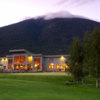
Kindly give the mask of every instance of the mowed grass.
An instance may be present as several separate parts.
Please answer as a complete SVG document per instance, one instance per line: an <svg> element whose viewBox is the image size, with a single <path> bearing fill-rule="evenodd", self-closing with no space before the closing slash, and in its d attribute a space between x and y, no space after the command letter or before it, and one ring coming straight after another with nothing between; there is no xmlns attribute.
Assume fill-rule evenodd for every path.
<svg viewBox="0 0 100 100"><path fill-rule="evenodd" d="M0 74L0 100L100 100L100 88L98 88L98 89L93 86L79 85L65 85L66 81L70 80L72 78L70 74L66 73L16 73L14 74Z"/></svg>

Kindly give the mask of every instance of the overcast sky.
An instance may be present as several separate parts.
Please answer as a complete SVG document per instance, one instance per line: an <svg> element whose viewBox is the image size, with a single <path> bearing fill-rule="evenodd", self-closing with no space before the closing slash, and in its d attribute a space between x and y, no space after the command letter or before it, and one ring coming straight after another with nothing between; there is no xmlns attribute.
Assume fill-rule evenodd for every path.
<svg viewBox="0 0 100 100"><path fill-rule="evenodd" d="M38 16L44 15L50 13L54 13L64 11L65 13L65 11L70 13L73 14L89 18L100 22L100 0L0 0L0 27L3 26L18 22L25 19Z"/></svg>

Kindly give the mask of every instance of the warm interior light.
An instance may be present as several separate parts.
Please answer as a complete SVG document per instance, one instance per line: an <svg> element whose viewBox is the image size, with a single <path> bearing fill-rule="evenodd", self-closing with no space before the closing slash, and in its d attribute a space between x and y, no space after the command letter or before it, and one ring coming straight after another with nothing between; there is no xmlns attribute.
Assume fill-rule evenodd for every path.
<svg viewBox="0 0 100 100"><path fill-rule="evenodd" d="M54 68L54 63L50 63L52 64L49 64L49 68L52 69Z"/></svg>
<svg viewBox="0 0 100 100"><path fill-rule="evenodd" d="M57 64L57 69L60 69L60 64Z"/></svg>
<svg viewBox="0 0 100 100"><path fill-rule="evenodd" d="M23 69L23 66L20 66L20 69Z"/></svg>
<svg viewBox="0 0 100 100"><path fill-rule="evenodd" d="M39 64L34 64L34 68L36 69L39 69Z"/></svg>
<svg viewBox="0 0 100 100"><path fill-rule="evenodd" d="M33 66L31 64L31 69L33 69Z"/></svg>
<svg viewBox="0 0 100 100"><path fill-rule="evenodd" d="M16 66L16 69L19 69L19 66Z"/></svg>
<svg viewBox="0 0 100 100"><path fill-rule="evenodd" d="M66 69L69 69L69 67L66 63Z"/></svg>

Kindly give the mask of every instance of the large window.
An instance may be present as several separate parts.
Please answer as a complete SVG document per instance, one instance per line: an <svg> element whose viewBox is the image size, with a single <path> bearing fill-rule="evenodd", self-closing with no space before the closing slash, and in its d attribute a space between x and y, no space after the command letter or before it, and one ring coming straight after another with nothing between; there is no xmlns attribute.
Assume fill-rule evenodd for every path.
<svg viewBox="0 0 100 100"><path fill-rule="evenodd" d="M20 63L25 63L25 56L20 56Z"/></svg>
<svg viewBox="0 0 100 100"><path fill-rule="evenodd" d="M14 63L19 63L20 62L19 57L20 56L15 56L14 59Z"/></svg>
<svg viewBox="0 0 100 100"><path fill-rule="evenodd" d="M25 63L27 61L25 59L27 58L24 56L15 56L14 59L14 63Z"/></svg>
<svg viewBox="0 0 100 100"><path fill-rule="evenodd" d="M34 58L34 69L40 69L40 58Z"/></svg>

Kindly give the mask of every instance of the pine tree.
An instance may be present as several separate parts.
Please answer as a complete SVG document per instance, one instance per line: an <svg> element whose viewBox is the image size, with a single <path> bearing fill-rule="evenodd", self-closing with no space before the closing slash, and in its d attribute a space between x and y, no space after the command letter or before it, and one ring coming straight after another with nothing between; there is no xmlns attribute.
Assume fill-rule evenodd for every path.
<svg viewBox="0 0 100 100"><path fill-rule="evenodd" d="M89 52L91 53L89 59L90 59L89 62L89 66L91 67L90 70L90 74L94 76L96 79L96 87L99 87L99 83L100 73L100 29L99 28L95 28L92 34L91 39L91 43L90 41L91 45L90 43L90 48Z"/></svg>
<svg viewBox="0 0 100 100"><path fill-rule="evenodd" d="M84 76L83 71L83 52L81 44L79 39L77 37L73 42L71 46L70 47L70 53L69 51L70 57L69 58L70 64L69 62L70 67L70 71L72 74L74 78L74 80L78 82L81 81Z"/></svg>
<svg viewBox="0 0 100 100"><path fill-rule="evenodd" d="M89 74L90 66L89 67L90 54L91 56L90 51L90 39L88 31L87 31L84 36L83 47L83 51L84 57L83 61L84 71L85 74Z"/></svg>

